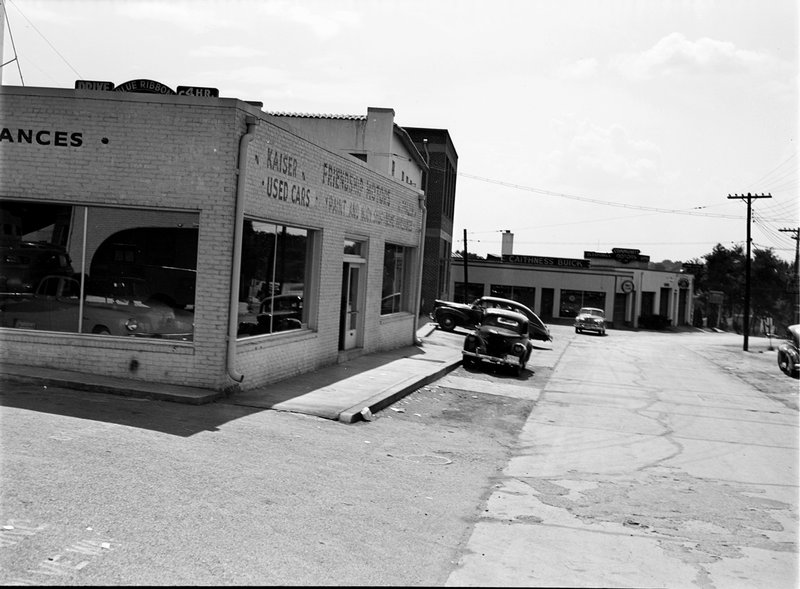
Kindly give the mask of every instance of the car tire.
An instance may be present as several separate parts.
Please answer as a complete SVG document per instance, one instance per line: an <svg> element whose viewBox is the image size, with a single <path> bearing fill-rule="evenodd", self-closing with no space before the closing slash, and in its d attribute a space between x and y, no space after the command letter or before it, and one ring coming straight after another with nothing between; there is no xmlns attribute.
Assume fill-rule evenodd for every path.
<svg viewBox="0 0 800 589"><path fill-rule="evenodd" d="M794 376L795 370L792 362L790 357L786 354L781 352L778 356L777 362L779 367L783 373L789 376Z"/></svg>
<svg viewBox="0 0 800 589"><path fill-rule="evenodd" d="M468 356L462 356L462 363L465 367L469 368L473 368L477 365L477 361L474 357Z"/></svg>
<svg viewBox="0 0 800 589"><path fill-rule="evenodd" d="M576 334L580 333L580 329L577 327L575 327L575 332Z"/></svg>
<svg viewBox="0 0 800 589"><path fill-rule="evenodd" d="M456 322L454 318L450 315L446 315L441 318L439 322L439 326L445 331L450 332L454 330L456 326Z"/></svg>
<svg viewBox="0 0 800 589"><path fill-rule="evenodd" d="M110 330L106 327L102 325L98 325L93 328L92 331L93 334L102 335L111 335L111 334Z"/></svg>
<svg viewBox="0 0 800 589"><path fill-rule="evenodd" d="M521 362L516 368L516 375L517 377L521 377L525 371L526 366L526 362Z"/></svg>

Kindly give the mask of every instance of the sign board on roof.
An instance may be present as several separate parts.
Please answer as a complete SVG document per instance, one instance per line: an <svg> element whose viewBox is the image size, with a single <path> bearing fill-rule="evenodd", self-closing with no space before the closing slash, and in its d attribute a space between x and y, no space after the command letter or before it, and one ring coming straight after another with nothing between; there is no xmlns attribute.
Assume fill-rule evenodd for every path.
<svg viewBox="0 0 800 589"><path fill-rule="evenodd" d="M502 254L502 261L506 263L532 265L542 266L561 267L588 268L590 264L588 260L582 259L562 258L542 256L535 256L508 254Z"/></svg>
<svg viewBox="0 0 800 589"><path fill-rule="evenodd" d="M107 81L79 80L75 80L75 89L84 90L109 91L114 91L114 83Z"/></svg>
<svg viewBox="0 0 800 589"><path fill-rule="evenodd" d="M161 83L153 80L145 79L134 79L117 86L112 82L108 81L86 80L75 80L75 89L80 90L109 91L141 93L168 95L181 95L208 98L219 98L219 91L217 88L194 86L178 86L176 91Z"/></svg>
<svg viewBox="0 0 800 589"><path fill-rule="evenodd" d="M134 79L119 85L115 89L116 92L129 92L168 95L174 95L177 93L167 86L157 81L146 79Z"/></svg>

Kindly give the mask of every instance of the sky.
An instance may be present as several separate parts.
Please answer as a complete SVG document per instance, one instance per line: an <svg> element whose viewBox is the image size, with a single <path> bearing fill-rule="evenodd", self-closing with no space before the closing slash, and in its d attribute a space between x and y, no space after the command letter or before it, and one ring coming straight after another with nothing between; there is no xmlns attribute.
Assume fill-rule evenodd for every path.
<svg viewBox="0 0 800 589"><path fill-rule="evenodd" d="M798 201L798 2L794 0L201 0L0 0L5 6L2 85L73 88L76 80L106 80L118 84L137 78L153 79L174 89L179 85L215 87L223 97L262 102L264 111L365 116L368 107L393 108L398 126L447 129L459 156L452 250L466 250L482 256L501 253L502 232L512 232L514 254L583 259L584 252L635 248L655 262L700 260L717 245L746 247L748 205L736 195L771 195L753 201L752 245L793 263L800 220Z"/></svg>

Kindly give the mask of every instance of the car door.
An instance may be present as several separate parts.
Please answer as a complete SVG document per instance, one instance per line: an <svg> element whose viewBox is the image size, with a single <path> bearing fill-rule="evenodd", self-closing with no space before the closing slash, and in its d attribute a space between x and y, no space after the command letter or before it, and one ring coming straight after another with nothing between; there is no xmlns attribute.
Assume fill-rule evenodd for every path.
<svg viewBox="0 0 800 589"><path fill-rule="evenodd" d="M55 284L48 284L47 290L48 320L48 329L53 331L70 332L79 332L80 285L77 280L65 277L51 277L47 280Z"/></svg>

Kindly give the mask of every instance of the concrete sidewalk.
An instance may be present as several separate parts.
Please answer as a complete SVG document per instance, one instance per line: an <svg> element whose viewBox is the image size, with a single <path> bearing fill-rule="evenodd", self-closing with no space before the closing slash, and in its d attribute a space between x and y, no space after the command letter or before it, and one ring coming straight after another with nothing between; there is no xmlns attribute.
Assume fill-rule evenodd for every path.
<svg viewBox="0 0 800 589"><path fill-rule="evenodd" d="M374 354L363 355L347 361L251 390L238 392L226 398L222 392L205 389L161 384L20 365L0 364L0 378L6 381L24 382L134 397L193 404L203 404L217 401L229 404L308 414L349 423L370 418L372 414L388 406L422 386L439 378L460 364L464 333L442 332L432 322L421 326L417 333L422 344Z"/></svg>

